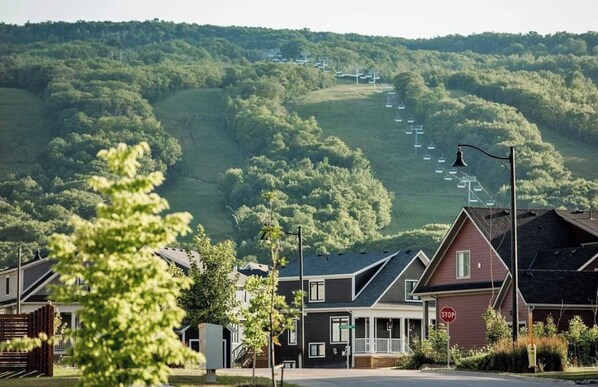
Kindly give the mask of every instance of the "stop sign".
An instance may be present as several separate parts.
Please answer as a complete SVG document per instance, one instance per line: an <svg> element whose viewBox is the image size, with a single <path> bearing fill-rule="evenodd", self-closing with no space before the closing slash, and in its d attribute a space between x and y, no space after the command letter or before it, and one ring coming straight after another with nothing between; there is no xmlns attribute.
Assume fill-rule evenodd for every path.
<svg viewBox="0 0 598 387"><path fill-rule="evenodd" d="M456 312L453 308L449 306L444 306L440 311L440 318L443 322L448 323L449 323L453 322L456 318Z"/></svg>

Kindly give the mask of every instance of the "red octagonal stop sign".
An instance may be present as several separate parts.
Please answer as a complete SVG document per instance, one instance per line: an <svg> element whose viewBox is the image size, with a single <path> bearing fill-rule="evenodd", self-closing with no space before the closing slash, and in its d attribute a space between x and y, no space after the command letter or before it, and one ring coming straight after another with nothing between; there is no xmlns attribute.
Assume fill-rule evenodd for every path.
<svg viewBox="0 0 598 387"><path fill-rule="evenodd" d="M444 306L440 311L440 318L443 322L448 323L449 323L453 322L456 318L456 312L453 308L449 306Z"/></svg>

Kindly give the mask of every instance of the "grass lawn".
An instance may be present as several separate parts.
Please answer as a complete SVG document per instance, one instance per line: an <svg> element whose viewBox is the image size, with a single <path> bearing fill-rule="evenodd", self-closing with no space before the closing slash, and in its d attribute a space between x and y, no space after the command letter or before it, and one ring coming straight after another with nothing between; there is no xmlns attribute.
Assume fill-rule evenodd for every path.
<svg viewBox="0 0 598 387"><path fill-rule="evenodd" d="M29 169L34 162L38 152L50 142L51 136L48 130L44 128L41 99L28 91L12 88L0 88L0 179L10 173Z"/></svg>
<svg viewBox="0 0 598 387"><path fill-rule="evenodd" d="M451 223L462 206L467 204L466 192L457 188L455 181L445 182L441 175L434 173L436 162L423 160L427 142L415 154L414 135L405 135L404 130L407 125L405 112L402 123L398 124L394 120L397 108L385 108L386 93L373 90L372 85L343 85L313 92L289 104L289 109L294 111L304 118L314 116L323 130L325 136L337 136L354 148L360 148L371 163L372 169L376 177L381 180L387 189L395 194L392 223L385 229L385 233L389 234L421 227L430 223ZM433 160L444 152L441 150L434 150ZM448 160L454 153L453 149L444 153Z"/></svg>
<svg viewBox="0 0 598 387"><path fill-rule="evenodd" d="M594 379L592 380L598 380L598 367L572 367L563 372L548 372L533 374L529 374L532 376L542 378L547 378L564 380L579 381Z"/></svg>
<svg viewBox="0 0 598 387"><path fill-rule="evenodd" d="M169 201L172 211L189 211L193 216L193 230L199 222L203 225L208 235L214 240L222 240L232 234L231 215L218 190L218 182L228 168L245 166L245 156L242 150L233 140L225 125L223 113L223 103L220 89L194 89L177 92L155 104L154 109L155 114L169 133L178 139L183 151L182 158L175 167L175 172L168 175L165 184L158 192Z"/></svg>
<svg viewBox="0 0 598 387"><path fill-rule="evenodd" d="M201 386L207 385L211 386L228 385L238 385L251 384L252 377L241 376L221 375L217 371L216 384L205 382L204 371L195 369L171 369L171 373L168 383L171 385L184 387ZM78 381L78 371L70 367L63 367L55 366L54 370L55 376L51 378L29 378L0 380L1 387L64 387L75 386ZM268 378L260 377L256 377L256 384L265 386L270 385ZM291 387L296 386L285 381L283 385Z"/></svg>

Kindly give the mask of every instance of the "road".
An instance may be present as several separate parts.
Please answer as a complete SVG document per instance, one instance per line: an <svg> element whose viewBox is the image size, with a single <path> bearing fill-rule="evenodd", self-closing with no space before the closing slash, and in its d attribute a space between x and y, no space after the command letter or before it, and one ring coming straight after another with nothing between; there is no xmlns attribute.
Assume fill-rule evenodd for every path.
<svg viewBox="0 0 598 387"><path fill-rule="evenodd" d="M465 387L481 386L488 387L547 386L545 385L562 386L572 385L571 381L567 382L501 374L433 370L427 371L380 369L376 370L342 369L284 369L284 381L304 386L332 387L332 386L353 387L413 386L418 387L434 386ZM251 369L236 369L234 370L219 370L218 373L251 376ZM255 375L269 377L269 369L257 369ZM280 380L279 370L277 370L278 380Z"/></svg>

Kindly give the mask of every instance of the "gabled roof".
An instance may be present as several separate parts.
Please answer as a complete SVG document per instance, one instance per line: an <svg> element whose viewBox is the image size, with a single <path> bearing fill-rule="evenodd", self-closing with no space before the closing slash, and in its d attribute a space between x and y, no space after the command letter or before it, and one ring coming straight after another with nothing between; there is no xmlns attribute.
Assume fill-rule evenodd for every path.
<svg viewBox="0 0 598 387"><path fill-rule="evenodd" d="M322 277L334 275L345 275L350 276L377 263L381 263L396 254L395 252L389 253L387 250L382 252L360 252L338 253L318 255L312 255L304 257L304 276L320 276ZM299 277L299 262L294 261L279 269L281 279L288 277Z"/></svg>
<svg viewBox="0 0 598 387"><path fill-rule="evenodd" d="M582 211L578 210L574 211L566 210L556 210L557 213L567 221L574 225L595 236L598 236L598 212L590 210L588 211Z"/></svg>
<svg viewBox="0 0 598 387"><path fill-rule="evenodd" d="M313 304L308 303L304 306L308 309L335 308L345 308L368 307L375 305L378 301L394 283L397 279L409 265L417 259L420 259L425 265L429 261L425 254L422 250L409 249L399 251L384 262L384 264L354 301L332 303L328 302Z"/></svg>
<svg viewBox="0 0 598 387"><path fill-rule="evenodd" d="M583 217L579 214L564 210L557 211L552 209L518 209L517 214L518 261L519 268L529 268L538 252L544 250L569 249L581 247L581 244L598 241L598 228L595 228L595 220L589 220L587 214ZM454 221L423 275L414 292L421 294L428 293L427 283L446 252L456 238L465 222L471 221L501 259L507 268L510 268L511 240L511 215L509 209L499 208L488 208L464 207ZM582 221L585 225L584 229L578 228ZM585 229L597 231L593 233Z"/></svg>
<svg viewBox="0 0 598 387"><path fill-rule="evenodd" d="M533 270L529 271L519 270L519 290L527 304L565 306L570 305L583 305L596 307L598 303L598 272L588 271L544 270Z"/></svg>

